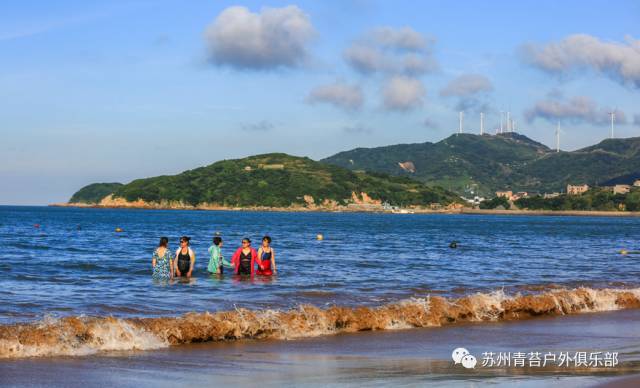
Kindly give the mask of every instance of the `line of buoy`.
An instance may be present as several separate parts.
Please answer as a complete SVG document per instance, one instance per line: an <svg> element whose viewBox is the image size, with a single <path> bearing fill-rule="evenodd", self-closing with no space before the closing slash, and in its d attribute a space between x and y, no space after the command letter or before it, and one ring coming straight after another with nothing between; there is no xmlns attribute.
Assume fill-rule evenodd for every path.
<svg viewBox="0 0 640 388"><path fill-rule="evenodd" d="M318 241L322 241L324 238L323 234L317 234L316 238Z"/></svg>
<svg viewBox="0 0 640 388"><path fill-rule="evenodd" d="M118 227L118 228L115 229L115 232L119 232L117 233L122 232L123 232L123 229Z"/></svg>

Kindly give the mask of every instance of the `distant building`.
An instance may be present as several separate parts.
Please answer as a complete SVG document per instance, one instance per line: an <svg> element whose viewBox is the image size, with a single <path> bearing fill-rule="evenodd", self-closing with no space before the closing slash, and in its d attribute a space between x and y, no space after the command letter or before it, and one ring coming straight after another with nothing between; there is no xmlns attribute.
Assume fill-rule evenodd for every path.
<svg viewBox="0 0 640 388"><path fill-rule="evenodd" d="M631 186L629 185L618 184L618 185L613 186L612 190L614 194L625 194L629 192L631 188Z"/></svg>
<svg viewBox="0 0 640 388"><path fill-rule="evenodd" d="M633 184L634 187L640 187L640 179L638 179L634 181Z"/></svg>
<svg viewBox="0 0 640 388"><path fill-rule="evenodd" d="M587 191L588 191L589 187L589 186L585 184L583 185L569 185L571 184L567 185L567 194L570 195L578 195L582 194Z"/></svg>
<svg viewBox="0 0 640 388"><path fill-rule="evenodd" d="M543 196L544 199L547 199L559 197L561 194L558 192L555 192L551 193L544 193Z"/></svg>
<svg viewBox="0 0 640 388"><path fill-rule="evenodd" d="M252 171L252 167L250 166L245 166L244 169L246 171Z"/></svg>
<svg viewBox="0 0 640 388"><path fill-rule="evenodd" d="M484 197L476 196L475 195L473 199L474 203L474 204L478 205L482 202L483 202L487 199Z"/></svg>
<svg viewBox="0 0 640 388"><path fill-rule="evenodd" d="M480 203L485 201L485 197L475 196L472 198L468 198L462 197L465 201L473 205L479 205Z"/></svg>
<svg viewBox="0 0 640 388"><path fill-rule="evenodd" d="M507 199L507 200L511 200L513 196L513 192L511 191L496 191L496 197L503 197Z"/></svg>
<svg viewBox="0 0 640 388"><path fill-rule="evenodd" d="M529 196L527 192L517 192L511 196L511 200L515 201L521 198L525 198Z"/></svg>

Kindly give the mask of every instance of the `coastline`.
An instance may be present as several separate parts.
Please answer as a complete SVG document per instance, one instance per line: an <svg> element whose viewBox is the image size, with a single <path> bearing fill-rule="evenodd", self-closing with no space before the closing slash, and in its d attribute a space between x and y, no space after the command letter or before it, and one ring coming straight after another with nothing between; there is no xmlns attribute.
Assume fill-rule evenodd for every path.
<svg viewBox="0 0 640 388"><path fill-rule="evenodd" d="M467 208L445 209L433 209L412 207L398 210L388 210L374 204L350 204L346 206L323 207L319 206L308 207L302 206L276 207L255 206L249 207L231 207L205 204L196 206L177 204L153 204L136 202L104 205L100 204L78 203L53 203L46 206L54 207L116 209L173 210L233 211L268 212L330 213L369 213L392 214L420 214L469 215L548 216L600 217L640 217L640 212L614 211L595 211L563 210L559 211L547 210L507 210Z"/></svg>

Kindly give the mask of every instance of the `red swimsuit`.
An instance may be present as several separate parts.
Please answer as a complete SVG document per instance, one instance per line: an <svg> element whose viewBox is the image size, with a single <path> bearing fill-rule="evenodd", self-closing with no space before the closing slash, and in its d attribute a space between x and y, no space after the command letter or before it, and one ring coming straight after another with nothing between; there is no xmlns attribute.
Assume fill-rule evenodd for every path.
<svg viewBox="0 0 640 388"><path fill-rule="evenodd" d="M273 275L273 271L271 267L271 261L272 253L271 251L267 252L263 251L262 254L261 260L263 269L258 269L257 274L260 275L264 275L269 276Z"/></svg>

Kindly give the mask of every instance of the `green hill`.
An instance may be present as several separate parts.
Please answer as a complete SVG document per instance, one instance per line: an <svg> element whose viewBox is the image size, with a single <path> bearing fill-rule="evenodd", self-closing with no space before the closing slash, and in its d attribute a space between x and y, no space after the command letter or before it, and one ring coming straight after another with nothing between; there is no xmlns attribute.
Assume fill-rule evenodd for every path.
<svg viewBox="0 0 640 388"><path fill-rule="evenodd" d="M114 192L124 185L121 183L95 183L86 186L82 188L73 195L69 201L69 203L82 203L95 204L97 203L106 196Z"/></svg>
<svg viewBox="0 0 640 388"><path fill-rule="evenodd" d="M162 176L135 180L114 190L113 194L115 198L123 198L129 201L142 200L149 203L172 202L180 202L188 205L213 204L222 206L243 207L261 206L272 207L287 207L293 205L308 205L311 197L316 205L330 200L342 205L364 200L361 193L365 193L372 199L402 206L413 205L427 205L431 203L446 204L460 200L457 196L440 188L428 187L419 182L402 177L393 177L378 173L355 172L341 167L317 162L308 158L296 157L284 154L267 154L232 160L226 160L171 176ZM357 198L352 198L354 192Z"/></svg>
<svg viewBox="0 0 640 388"><path fill-rule="evenodd" d="M405 144L367 149L361 148L339 153L321 161L355 170L378 171L394 175L411 177L430 185L438 185L462 194L476 188L478 193L489 194L497 190L509 189L517 191L561 191L568 184L586 183L590 185L597 185L615 178L640 172L640 138L606 140L596 145L572 152L555 152L547 147L524 136L513 132L494 136L488 135L483 136L467 134L454 135L436 143ZM406 162L411 162L414 171L406 170ZM404 168L398 163L404 163Z"/></svg>

